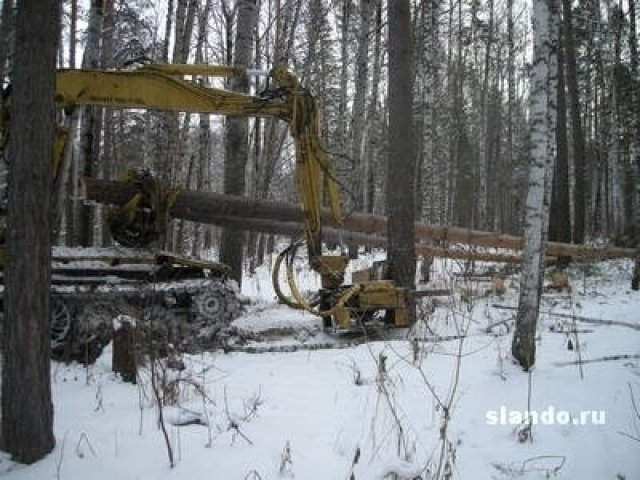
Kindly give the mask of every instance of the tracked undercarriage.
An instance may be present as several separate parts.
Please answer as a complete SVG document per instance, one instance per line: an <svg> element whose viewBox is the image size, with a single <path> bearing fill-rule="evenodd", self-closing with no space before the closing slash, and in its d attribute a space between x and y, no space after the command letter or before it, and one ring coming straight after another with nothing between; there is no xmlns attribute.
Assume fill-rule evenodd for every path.
<svg viewBox="0 0 640 480"><path fill-rule="evenodd" d="M228 267L214 262L204 262L168 254L155 254L118 248L100 249L75 249L53 248L51 343L54 358L66 361L94 362L112 338L115 330L124 323L135 325L138 345L142 349L154 346L166 350L191 352L207 348L215 344L217 333L241 313L242 307L236 285L227 280Z"/></svg>

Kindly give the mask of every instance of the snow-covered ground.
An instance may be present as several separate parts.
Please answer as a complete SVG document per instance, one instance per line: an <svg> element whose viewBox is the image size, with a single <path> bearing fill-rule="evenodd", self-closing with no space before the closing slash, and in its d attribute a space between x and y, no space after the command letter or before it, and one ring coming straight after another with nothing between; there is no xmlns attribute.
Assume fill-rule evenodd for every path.
<svg viewBox="0 0 640 480"><path fill-rule="evenodd" d="M47 458L31 466L14 465L6 456L0 458L0 475L10 479L110 480L115 479L380 479L395 471L402 478L447 478L470 479L552 478L596 480L640 480L640 293L629 291L631 262L613 261L573 270L571 294L547 293L543 300L535 369L530 376L512 364L509 356L513 310L493 307L517 304L517 277L509 277L509 291L502 297L485 295L486 285L467 285L454 274L460 265L450 262L437 263L438 285L479 294L468 302L457 295L424 306L424 321L407 336L417 340L376 341L349 348L258 354L213 352L184 358L185 371L170 370L160 378L167 405L162 411L175 466L171 469L166 444L158 422L159 410L145 369L137 386L122 382L110 372L110 348L93 367L53 364L56 448ZM243 292L255 302L246 314L235 322L239 328L255 330L304 328L315 333L320 324L316 317L275 304L266 268L244 281ZM635 326L574 322L571 316L598 320L611 320ZM529 428L520 423L521 412L528 410L538 419ZM303 287L313 288L314 278L304 268L299 273ZM628 357L588 363L592 360L615 356ZM578 334L565 333L577 327Z"/></svg>

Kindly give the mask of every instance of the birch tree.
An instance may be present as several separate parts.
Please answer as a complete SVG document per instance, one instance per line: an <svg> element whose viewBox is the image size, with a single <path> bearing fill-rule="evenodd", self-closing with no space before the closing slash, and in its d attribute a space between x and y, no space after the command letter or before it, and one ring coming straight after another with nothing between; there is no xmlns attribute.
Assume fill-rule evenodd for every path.
<svg viewBox="0 0 640 480"><path fill-rule="evenodd" d="M543 275L544 255L544 244L546 239L549 211L548 207L553 170L553 156L555 149L552 130L555 123L555 101L550 82L554 75L553 66L556 61L552 57L553 28L552 23L557 15L554 0L533 0L533 71L531 81L530 104L531 142L530 161L528 173L528 189L526 201L522 271L520 281L520 294L514 335L512 345L512 354L526 372L535 364L535 339Z"/></svg>

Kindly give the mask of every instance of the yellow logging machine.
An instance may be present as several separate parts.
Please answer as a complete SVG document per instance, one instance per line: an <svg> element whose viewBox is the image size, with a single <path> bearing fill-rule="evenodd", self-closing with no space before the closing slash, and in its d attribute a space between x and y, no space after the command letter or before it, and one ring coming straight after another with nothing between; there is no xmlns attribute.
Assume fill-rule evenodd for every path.
<svg viewBox="0 0 640 480"><path fill-rule="evenodd" d="M119 70L58 70L56 78L56 103L68 112L78 105L84 105L179 112L209 113L218 115L275 118L286 122L295 144L297 186L305 220L303 239L282 252L277 259L273 274L274 287L280 301L294 308L304 309L323 318L326 328L349 329L357 328L377 318L390 325L407 326L410 317L407 309L409 292L373 274L373 270L358 273L363 281L350 285L343 283L348 260L344 255L322 255L322 207L324 198L328 202L334 227L342 228L343 212L333 165L321 141L319 129L319 112L314 98L286 68L277 67L268 72L258 72L239 67L202 65L152 64L133 69ZM130 180L138 186L138 193L125 204L111 212L110 221L114 239L126 246L142 247L162 233L171 205L180 191L157 185L153 179L143 175L131 175ZM209 87L188 79L200 77L229 77L261 74L267 74L276 84L258 96ZM315 302L308 301L297 287L292 264L296 249L306 242L311 268L321 276L322 287ZM59 129L54 150L54 177L61 173L65 139L64 131ZM280 273L284 263L292 299L283 293L280 283ZM5 112L2 123L7 123Z"/></svg>

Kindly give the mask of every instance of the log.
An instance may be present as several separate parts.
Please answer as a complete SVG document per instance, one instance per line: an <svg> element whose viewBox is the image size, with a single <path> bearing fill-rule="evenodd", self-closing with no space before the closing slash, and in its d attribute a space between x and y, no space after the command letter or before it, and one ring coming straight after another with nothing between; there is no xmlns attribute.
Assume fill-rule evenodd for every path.
<svg viewBox="0 0 640 480"><path fill-rule="evenodd" d="M252 218L245 218L226 216L210 217L210 223L235 229L267 233L293 237L300 236L303 230L303 223L283 222ZM482 252L417 244L415 247L417 255L464 260L489 261L497 262L518 263L522 261L519 255ZM323 240L329 242L337 242L352 243L373 248L386 246L388 238L377 235L346 231L330 228L324 228L322 232Z"/></svg>
<svg viewBox="0 0 640 480"><path fill-rule="evenodd" d="M202 223L217 224L224 217L261 219L278 222L302 224L305 220L303 211L300 206L264 200L259 201L242 197L202 191L182 190L179 194L169 213L174 217ZM416 237L423 240L434 240L446 244L455 244L460 243L474 246L516 250L521 250L523 242L522 237L455 227L437 226L416 221L414 226ZM555 242L548 242L546 246L546 254L550 256L567 256L575 258L605 259L610 258L637 258L639 254L638 250L618 247L601 248ZM113 181L85 178L84 185L87 199L100 203L111 204L123 204L136 193L135 187L123 181ZM343 227L345 231L386 236L387 222L386 217L367 214L354 213L345 219ZM333 225L330 213L326 208L323 212L324 225ZM424 247L423 251L428 252L429 248Z"/></svg>
<svg viewBox="0 0 640 480"><path fill-rule="evenodd" d="M621 321L601 319L592 318L574 315L574 314L541 310L539 313L551 316L568 319L590 324L610 326L617 326L634 329L635 330L640 330L640 324ZM492 308L511 310L517 310L519 307L499 304L493 304Z"/></svg>
<svg viewBox="0 0 640 480"><path fill-rule="evenodd" d="M590 359L585 359L572 361L554 362L553 361L553 365L561 367L565 366L576 365L580 365L589 363L604 362L608 361L625 360L635 360L640 359L640 354L621 354L619 355L613 355Z"/></svg>

